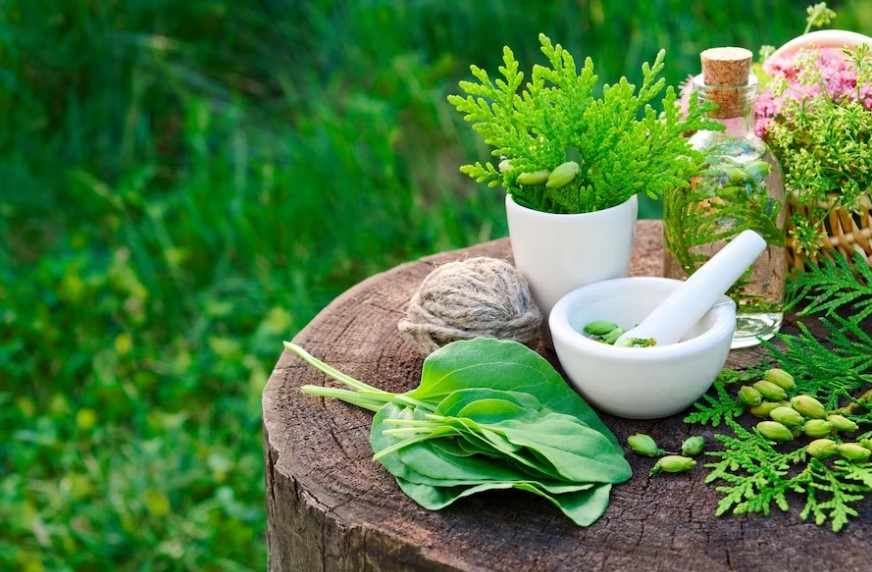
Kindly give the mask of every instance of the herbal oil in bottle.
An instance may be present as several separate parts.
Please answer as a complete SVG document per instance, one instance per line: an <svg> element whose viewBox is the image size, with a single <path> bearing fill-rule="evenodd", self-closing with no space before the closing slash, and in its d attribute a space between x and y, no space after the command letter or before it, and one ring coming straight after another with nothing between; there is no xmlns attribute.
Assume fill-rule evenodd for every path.
<svg viewBox="0 0 872 572"><path fill-rule="evenodd" d="M664 275L671 278L686 279L742 230L755 230L767 241L767 248L727 294L737 303L737 324L731 348L753 346L777 333L782 323L786 272L785 229L785 193L782 170L777 160L754 131L754 106L758 89L756 78L750 73L752 53L742 48L714 48L701 53L703 73L694 78L695 95L701 100L716 103L719 107L709 113L709 118L723 125L724 131L699 131L690 139L691 144L707 156L707 168L684 189L676 189L664 195Z"/></svg>

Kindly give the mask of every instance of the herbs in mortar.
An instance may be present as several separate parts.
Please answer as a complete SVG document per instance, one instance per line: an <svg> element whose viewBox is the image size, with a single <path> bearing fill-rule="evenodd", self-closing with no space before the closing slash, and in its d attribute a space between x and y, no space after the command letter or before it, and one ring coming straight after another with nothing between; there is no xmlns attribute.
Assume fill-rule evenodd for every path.
<svg viewBox="0 0 872 572"><path fill-rule="evenodd" d="M403 394L383 391L345 375L286 341L285 348L350 389L342 389L309 385L302 387L303 393L337 399L374 411L370 442L376 459L395 477L401 489L418 504L433 511L444 508L460 498L483 491L512 488L527 491L547 499L579 526L588 526L598 519L607 508L611 486L631 478L632 471L616 438L581 397L566 385L562 377L543 357L520 343L486 338L451 343L430 354L424 363L419 387Z"/></svg>
<svg viewBox="0 0 872 572"><path fill-rule="evenodd" d="M619 337L628 330L617 325L616 323L605 320L597 320L584 326L582 332L592 339L610 345L615 345ZM626 340L622 340L621 346L626 347L650 347L655 346L657 342L655 338L630 338Z"/></svg>

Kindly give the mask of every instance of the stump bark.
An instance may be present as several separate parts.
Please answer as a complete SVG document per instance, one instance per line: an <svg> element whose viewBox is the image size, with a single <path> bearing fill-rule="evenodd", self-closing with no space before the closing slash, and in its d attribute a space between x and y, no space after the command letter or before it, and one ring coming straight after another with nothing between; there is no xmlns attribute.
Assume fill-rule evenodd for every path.
<svg viewBox="0 0 872 572"><path fill-rule="evenodd" d="M706 470L699 466L687 474L647 476L654 459L628 455L635 476L613 490L611 504L603 517L589 528L578 528L545 500L521 491L495 492L468 497L439 512L426 511L404 495L390 475L372 457L369 441L371 413L339 402L302 395L298 389L305 384L325 384L326 377L286 352L281 356L263 394L263 413L270 571L575 571L579 570L686 571L837 570L841 572L871 570L867 539L872 531L872 507L867 500L859 505L860 515L839 534L800 519L797 505L784 514L714 517L718 496L714 485L703 483ZM358 284L330 304L293 340L309 352L351 376L389 391L407 391L417 385L423 360L414 348L399 336L396 325L417 286L438 264L479 255L511 259L508 238L461 250L443 253L401 265ZM690 434L703 434L711 444L713 431L683 424L681 414L663 419L643 422L601 415L622 443L636 431L651 434L663 447L675 451ZM639 222L631 275L660 275L662 246L660 221ZM760 361L761 348L732 351L727 365L737 367ZM560 370L555 354L541 346L538 350Z"/></svg>

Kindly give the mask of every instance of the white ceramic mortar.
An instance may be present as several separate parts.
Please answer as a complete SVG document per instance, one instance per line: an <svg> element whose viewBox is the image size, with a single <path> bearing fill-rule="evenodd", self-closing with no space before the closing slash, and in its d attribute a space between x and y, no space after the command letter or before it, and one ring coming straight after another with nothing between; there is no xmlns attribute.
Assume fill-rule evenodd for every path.
<svg viewBox="0 0 872 572"><path fill-rule="evenodd" d="M552 310L549 321L554 347L561 365L570 381L591 404L608 413L626 418L647 419L669 416L685 409L706 392L725 364L736 322L736 305L725 295L675 344L649 347L617 347L594 340L581 333L585 325L597 320L610 320L625 328L631 328L642 321L675 290L682 285L683 281L653 277L631 277L598 282L575 290L559 300Z"/></svg>

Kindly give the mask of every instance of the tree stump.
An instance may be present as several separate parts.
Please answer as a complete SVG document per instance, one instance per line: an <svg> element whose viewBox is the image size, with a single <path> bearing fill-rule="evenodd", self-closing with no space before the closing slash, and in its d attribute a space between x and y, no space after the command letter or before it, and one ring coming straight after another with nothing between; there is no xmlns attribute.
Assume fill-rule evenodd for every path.
<svg viewBox="0 0 872 572"><path fill-rule="evenodd" d="M613 489L610 506L602 518L589 528L578 528L546 500L521 491L493 492L465 498L435 513L421 508L401 492L392 476L373 460L369 442L371 413L340 402L303 395L298 389L305 384L324 384L326 377L286 352L275 367L263 396L263 413L270 570L279 571L573 571L581 570L684 571L837 570L841 572L872 570L867 539L872 531L872 502L859 505L861 516L851 521L841 533L800 520L798 506L786 513L777 510L769 517L754 515L715 517L718 495L713 484L704 484L705 469L701 465L682 475L647 475L654 460L628 454L635 476ZM396 325L417 286L437 265L477 255L511 259L508 238L461 250L444 253L407 263L360 283L330 304L293 340L310 353L355 378L389 391L407 391L417 386L423 358L399 336ZM622 443L636 431L651 434L664 448L675 450L690 434L703 434L711 444L713 431L682 423L683 414L654 421L627 420L603 414L602 418ZM661 222L639 222L631 275L661 275ZM736 367L760 361L762 349L732 351L727 365ZM560 370L555 354L541 346L538 350ZM784 330L796 330L789 322Z"/></svg>

